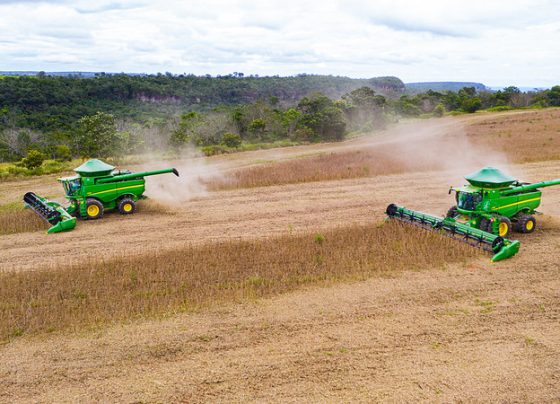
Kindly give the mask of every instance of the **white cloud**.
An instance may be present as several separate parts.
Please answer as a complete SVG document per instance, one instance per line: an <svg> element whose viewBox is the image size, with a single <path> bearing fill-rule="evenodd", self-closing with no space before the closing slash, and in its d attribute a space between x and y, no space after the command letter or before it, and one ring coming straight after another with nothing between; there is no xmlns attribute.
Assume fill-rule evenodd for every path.
<svg viewBox="0 0 560 404"><path fill-rule="evenodd" d="M0 0L0 70L166 72L204 74L226 74L234 71L262 75L314 73L370 77L382 75L396 75L407 81L430 81L445 80L478 81L491 85L523 85L546 86L560 83L557 70L560 60L560 7L554 1L532 0L450 2L443 0L410 1L405 0L347 1L261 1L257 2L208 0L126 1L30 1Z"/></svg>

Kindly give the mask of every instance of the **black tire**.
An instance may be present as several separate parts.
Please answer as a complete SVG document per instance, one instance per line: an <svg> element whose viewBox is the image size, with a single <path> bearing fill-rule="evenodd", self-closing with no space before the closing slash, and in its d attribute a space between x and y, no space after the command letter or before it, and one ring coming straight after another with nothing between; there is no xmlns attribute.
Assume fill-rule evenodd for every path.
<svg viewBox="0 0 560 404"><path fill-rule="evenodd" d="M386 214L391 217L396 215L398 211L398 207L394 204L389 204L386 210Z"/></svg>
<svg viewBox="0 0 560 404"><path fill-rule="evenodd" d="M452 206L448 211L446 215L446 217L450 218L454 218L458 216L459 214L457 210L457 206Z"/></svg>
<svg viewBox="0 0 560 404"><path fill-rule="evenodd" d="M531 233L535 231L536 225L536 219L531 215L523 214L519 214L517 218L517 222L515 228L516 231L522 233Z"/></svg>
<svg viewBox="0 0 560 404"><path fill-rule="evenodd" d="M118 209L121 214L126 215L135 213L136 209L136 203L131 198L127 198L125 197L120 200L118 204Z"/></svg>
<svg viewBox="0 0 560 404"><path fill-rule="evenodd" d="M482 218L480 221L479 225L479 229L486 232L492 233L492 228L490 220L486 218Z"/></svg>
<svg viewBox="0 0 560 404"><path fill-rule="evenodd" d="M498 234L500 237L507 238L508 236L511 232L512 228L512 224L509 218L505 217L506 216L502 216L499 218L498 225ZM507 226L507 228L504 227Z"/></svg>
<svg viewBox="0 0 560 404"><path fill-rule="evenodd" d="M104 213L104 208L102 203L98 200L92 198L88 198L86 201L86 219L89 220L96 220L102 218Z"/></svg>

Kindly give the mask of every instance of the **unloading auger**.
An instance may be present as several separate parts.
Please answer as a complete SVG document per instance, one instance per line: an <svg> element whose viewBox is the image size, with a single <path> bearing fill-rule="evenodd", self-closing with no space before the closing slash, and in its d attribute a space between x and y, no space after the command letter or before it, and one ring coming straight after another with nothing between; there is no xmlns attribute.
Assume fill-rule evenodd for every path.
<svg viewBox="0 0 560 404"><path fill-rule="evenodd" d="M446 234L463 239L470 244L481 247L494 253L492 261L498 261L511 257L519 251L520 245L519 241L511 240L507 238L512 229L521 233L532 233L536 227L535 210L540 206L542 193L539 188L556 185L560 185L560 179L535 183L520 182L514 178L503 173L499 170L491 167L486 167L465 177L469 184L462 187L451 187L448 193L455 192L457 204L449 209L445 218L438 217L412 210L392 204L387 207L386 214L391 218L414 224L427 229L445 232Z"/></svg>
<svg viewBox="0 0 560 404"><path fill-rule="evenodd" d="M55 233L74 229L76 225L76 217L89 220L102 219L105 210L116 209L123 215L133 214L136 210L136 201L146 198L143 194L145 190L145 177L167 173L172 173L179 177L178 171L173 168L133 173L127 170L115 170L115 167L95 159L86 162L74 170L77 174L72 177L57 179L63 186L66 196L70 203L65 209L61 204L39 196L32 192L26 193L23 199L25 206L31 209L52 226L46 233Z"/></svg>

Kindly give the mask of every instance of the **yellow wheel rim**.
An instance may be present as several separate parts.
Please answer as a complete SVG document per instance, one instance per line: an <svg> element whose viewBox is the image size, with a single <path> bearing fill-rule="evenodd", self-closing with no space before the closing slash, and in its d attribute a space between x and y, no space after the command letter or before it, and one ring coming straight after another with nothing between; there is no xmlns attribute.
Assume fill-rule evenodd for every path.
<svg viewBox="0 0 560 404"><path fill-rule="evenodd" d="M87 207L87 213L89 217L94 217L98 215L100 210L98 206L96 205L91 205Z"/></svg>
<svg viewBox="0 0 560 404"><path fill-rule="evenodd" d="M123 210L126 212L131 212L133 208L132 205L133 204L127 203L123 205Z"/></svg>
<svg viewBox="0 0 560 404"><path fill-rule="evenodd" d="M532 220L528 220L530 221L527 221L526 225L526 229L530 231L531 230L534 228L534 222Z"/></svg>
<svg viewBox="0 0 560 404"><path fill-rule="evenodd" d="M507 233L509 229L508 226L508 224L504 222L503 222L499 224L499 236L505 236Z"/></svg>

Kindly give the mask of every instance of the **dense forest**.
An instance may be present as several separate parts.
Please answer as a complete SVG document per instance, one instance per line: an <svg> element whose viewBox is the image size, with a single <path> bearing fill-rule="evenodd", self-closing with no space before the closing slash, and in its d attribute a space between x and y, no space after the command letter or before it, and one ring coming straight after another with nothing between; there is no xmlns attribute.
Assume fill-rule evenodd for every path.
<svg viewBox="0 0 560 404"><path fill-rule="evenodd" d="M36 166L45 158L64 160L74 157L103 157L142 153L148 150L177 151L186 146L196 146L208 155L236 150L245 146L283 141L296 143L341 140L350 132L371 131L401 117L442 116L446 113L471 113L481 109L500 110L514 108L560 106L560 85L544 91L523 93L516 86L493 92L473 86L450 91L407 92L402 81L395 77L364 79L328 76L302 75L291 77L245 77L241 72L219 77L163 74L139 76L99 74L92 78L57 77L40 74L36 76L0 77L0 161L23 161Z"/></svg>

